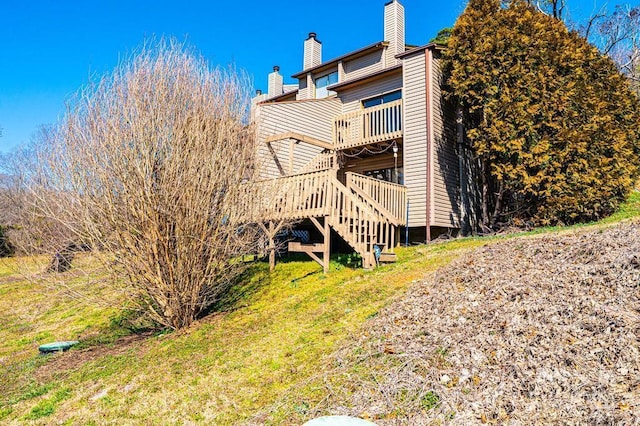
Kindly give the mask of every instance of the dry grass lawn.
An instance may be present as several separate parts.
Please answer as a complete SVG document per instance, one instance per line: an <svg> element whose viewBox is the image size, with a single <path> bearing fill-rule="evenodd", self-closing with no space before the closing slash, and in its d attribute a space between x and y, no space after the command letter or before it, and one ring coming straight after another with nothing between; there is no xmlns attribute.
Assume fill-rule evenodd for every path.
<svg viewBox="0 0 640 426"><path fill-rule="evenodd" d="M220 310L182 332L135 335L122 327L122 313L103 302L111 300L116 307L120 303L106 284L95 290L103 304L96 306L75 297L76 293L87 290L87 282L70 271L65 286L58 291L14 274L12 260L4 261L0 275L0 422L15 423L30 421L39 424L98 424L125 423L138 424L165 423L240 424L251 421L260 410L273 404L323 370L331 353L367 320L406 290L409 284L452 259L459 252L480 244L477 240L452 241L445 254L438 245L428 249L399 249L400 262L371 272L350 268L334 261L330 275L322 274L318 265L305 259L281 263L274 274L269 275L265 264L256 264L241 286L237 287ZM37 346L50 341L77 339L82 342L81 348L51 357L37 356ZM293 413L276 413L273 422L287 424L305 412L294 409Z"/></svg>
<svg viewBox="0 0 640 426"><path fill-rule="evenodd" d="M615 225L617 221L640 216L640 197L637 193L608 224L532 236L461 239L399 250L399 262L368 273L333 261L331 273L324 275L317 264L299 257L280 264L270 276L265 265L258 263L217 311L180 333L134 332L127 326L128 314L118 309L122 301L106 280L96 285L91 256L81 256L72 270L50 283L34 259L0 260L0 424L298 424L321 413L350 413L374 419L381 424L478 423L571 422L571 416L589 423L638 422L638 290L632 254L637 255L638 225ZM36 347L53 340L81 340L81 346L61 355L39 357ZM27 265L25 276L15 273L17 262ZM90 292L90 299L76 297Z"/></svg>

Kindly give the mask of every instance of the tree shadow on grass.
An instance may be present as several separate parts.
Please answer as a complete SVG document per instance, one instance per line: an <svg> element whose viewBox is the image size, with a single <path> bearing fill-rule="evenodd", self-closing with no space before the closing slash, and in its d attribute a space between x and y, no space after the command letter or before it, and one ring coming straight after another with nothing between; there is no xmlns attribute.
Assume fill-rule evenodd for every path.
<svg viewBox="0 0 640 426"><path fill-rule="evenodd" d="M255 295L259 290L270 284L272 278L268 271L268 265L261 261L255 261L241 274L234 279L225 293L213 304L201 313L201 318L217 312L231 312L245 306Z"/></svg>
<svg viewBox="0 0 640 426"><path fill-rule="evenodd" d="M294 253L278 258L275 272L270 273L268 262L260 260L254 262L240 275L234 280L229 289L220 299L209 308L202 313L201 317L205 317L213 313L220 312L232 312L240 308L247 306L250 302L260 290L274 283L274 280L279 280L283 279L291 281L292 283L316 274L322 274L322 269L308 272L296 276L294 267L287 268L290 275L284 276L278 270L278 265L285 265L297 262L313 262L306 255L298 253Z"/></svg>

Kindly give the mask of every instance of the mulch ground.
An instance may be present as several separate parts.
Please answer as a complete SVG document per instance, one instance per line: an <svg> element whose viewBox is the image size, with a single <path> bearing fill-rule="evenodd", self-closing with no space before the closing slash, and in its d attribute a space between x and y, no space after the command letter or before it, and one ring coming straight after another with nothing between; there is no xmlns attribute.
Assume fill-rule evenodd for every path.
<svg viewBox="0 0 640 426"><path fill-rule="evenodd" d="M640 424L640 223L626 223L611 228L506 240L491 244L469 253L427 279L415 283L404 299L387 308L368 324L363 334L336 354L325 381L327 398L309 414L347 414L370 418L378 424L408 424L425 425L433 422L451 424ZM334 388L331 383L351 383Z"/></svg>

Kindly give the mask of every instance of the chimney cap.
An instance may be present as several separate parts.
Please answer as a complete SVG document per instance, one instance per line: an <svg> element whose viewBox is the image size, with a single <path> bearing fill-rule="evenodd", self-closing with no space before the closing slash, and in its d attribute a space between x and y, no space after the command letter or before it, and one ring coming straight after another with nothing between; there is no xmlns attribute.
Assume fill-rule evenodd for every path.
<svg viewBox="0 0 640 426"><path fill-rule="evenodd" d="M307 40L312 39L314 39L319 42L321 41L317 40L317 33L315 32L310 32L308 35L308 36Z"/></svg>
<svg viewBox="0 0 640 426"><path fill-rule="evenodd" d="M276 65L273 67L273 71L275 72L279 72L280 68L278 65Z"/></svg>
<svg viewBox="0 0 640 426"><path fill-rule="evenodd" d="M256 95L258 96L262 95L262 90L260 89L256 89Z"/></svg>

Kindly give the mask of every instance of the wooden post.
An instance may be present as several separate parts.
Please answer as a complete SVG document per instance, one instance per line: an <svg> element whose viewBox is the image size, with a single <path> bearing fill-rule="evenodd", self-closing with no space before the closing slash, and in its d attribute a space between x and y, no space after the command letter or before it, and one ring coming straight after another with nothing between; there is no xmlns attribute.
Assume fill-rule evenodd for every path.
<svg viewBox="0 0 640 426"><path fill-rule="evenodd" d="M294 152L294 140L290 138L289 143L289 162L288 166L289 170L289 174L292 175L293 173Z"/></svg>
<svg viewBox="0 0 640 426"><path fill-rule="evenodd" d="M390 241L388 245L389 250L393 253L395 246L396 248L396 236L397 234L396 229L397 227L390 224L389 227L389 235Z"/></svg>
<svg viewBox="0 0 640 426"><path fill-rule="evenodd" d="M329 272L330 260L330 250L331 232L329 224L329 216L325 216L324 221L324 247L323 258L324 264L323 266L325 274Z"/></svg>
<svg viewBox="0 0 640 426"><path fill-rule="evenodd" d="M315 254L311 251L308 251L307 254L319 263L323 268L324 273L329 273L330 247L330 238L331 236L329 222L330 224L329 216L324 216L324 223L322 226L317 218L311 217L309 219L323 236L323 243L321 244L322 252L322 257L321 259Z"/></svg>
<svg viewBox="0 0 640 426"><path fill-rule="evenodd" d="M275 236L274 225L273 221L269 221L269 230L268 234L269 244L269 268L270 272L273 272L275 268L275 239L274 241Z"/></svg>

